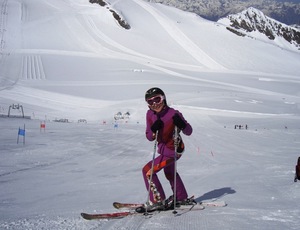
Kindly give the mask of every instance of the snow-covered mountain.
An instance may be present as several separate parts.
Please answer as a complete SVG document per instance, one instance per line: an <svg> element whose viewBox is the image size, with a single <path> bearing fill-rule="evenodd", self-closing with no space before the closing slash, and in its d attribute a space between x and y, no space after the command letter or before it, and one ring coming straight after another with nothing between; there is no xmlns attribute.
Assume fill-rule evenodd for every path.
<svg viewBox="0 0 300 230"><path fill-rule="evenodd" d="M280 22L268 17L262 12L256 9L251 7L238 14L230 15L225 18L218 20L219 23L226 25L228 30L240 36L244 36L248 35L254 38L261 38L261 34L265 35L268 39L272 40L276 43L281 46L285 46L285 42L292 44L300 50L300 30L284 24Z"/></svg>
<svg viewBox="0 0 300 230"><path fill-rule="evenodd" d="M49 108L48 118L88 119L97 120L100 114L107 117L119 111L128 110L120 100L131 99L131 104L135 105L137 100L142 103L140 98L144 90L155 83L155 79L167 78L165 76L176 76L180 79L204 77L198 72L234 72L277 73L299 76L300 59L297 47L290 45L280 49L270 40L264 42L246 37L240 37L228 31L224 25L204 19L193 13L186 12L160 4L150 3L140 0L121 0L99 1L78 0L74 3L70 0L54 1L22 0L23 2L2 0L1 10L1 66L0 70L1 82L0 97L8 99L3 101L4 115L12 103L21 103L26 106L25 113L38 117L45 117L44 107ZM114 83L110 86L106 79L116 79L120 81L116 95ZM145 81L146 85L141 91L131 90L131 83L144 85ZM106 100L112 100L109 95L113 96L116 109L112 110ZM192 73L181 75L184 68ZM129 113L134 114L139 112L135 109ZM125 22L126 28L119 22ZM127 70L131 73L129 80Z"/></svg>
<svg viewBox="0 0 300 230"><path fill-rule="evenodd" d="M152 2L157 2L176 7L185 11L193 12L207 19L216 21L221 18L228 16L230 14L234 14L239 13L244 10L250 7L253 7L258 9L268 16L275 19L288 25L295 24L299 24L300 12L300 1L289 1L267 0L192 0L194 1L186 0L146 0Z"/></svg>
<svg viewBox="0 0 300 230"><path fill-rule="evenodd" d="M228 30L239 36L247 36L258 39L266 40L264 38L262 39L262 34L266 36L270 40L274 41L274 45L290 49L290 45L296 47L299 51L300 47L300 30L296 27L289 26L267 16L261 11L252 7L251 7L239 13L229 15L225 18L219 19L218 22L226 26ZM126 29L130 29L130 25L124 18L120 13L110 7L108 3L104 0L89 0L91 3L95 3L101 6L106 8L112 15L119 25Z"/></svg>

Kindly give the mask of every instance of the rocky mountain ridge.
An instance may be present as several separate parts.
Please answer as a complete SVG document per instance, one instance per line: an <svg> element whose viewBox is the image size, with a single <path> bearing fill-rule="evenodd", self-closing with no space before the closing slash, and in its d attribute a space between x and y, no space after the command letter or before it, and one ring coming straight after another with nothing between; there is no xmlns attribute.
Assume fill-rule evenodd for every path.
<svg viewBox="0 0 300 230"><path fill-rule="evenodd" d="M296 24L300 25L300 3L292 2L284 2L276 0L146 0L144 1L160 3L178 8L179 9L195 13L204 18L214 21L216 21L231 14L235 14L243 11L250 7L253 7L260 10L266 15L288 25Z"/></svg>
<svg viewBox="0 0 300 230"><path fill-rule="evenodd" d="M259 10L251 7L246 10L242 11L241 13L230 15L222 19L218 20L218 22L225 25L228 30L240 36L249 36L255 38L260 37L256 32L266 36L269 39L280 44L287 42L291 45L297 47L300 51L300 30L298 29L280 22L269 17Z"/></svg>

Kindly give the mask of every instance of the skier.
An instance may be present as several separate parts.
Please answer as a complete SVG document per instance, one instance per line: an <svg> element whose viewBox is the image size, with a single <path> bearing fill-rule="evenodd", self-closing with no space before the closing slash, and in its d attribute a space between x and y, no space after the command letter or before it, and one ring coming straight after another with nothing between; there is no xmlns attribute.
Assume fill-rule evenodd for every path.
<svg viewBox="0 0 300 230"><path fill-rule="evenodd" d="M295 177L294 182L297 182L297 180L300 180L300 156L298 159L297 165L295 167Z"/></svg>
<svg viewBox="0 0 300 230"><path fill-rule="evenodd" d="M184 144L180 136L175 140L174 135L175 126L186 135L192 135L192 128L179 111L169 107L167 104L165 93L159 88L155 87L146 91L145 98L149 108L146 115L146 138L150 141L157 140L159 157L158 155L154 160L153 172L152 169L152 161L150 161L143 167L142 172L147 190L149 189L149 183L151 176L151 171L152 171L152 180L150 184L150 202L141 210L136 210L140 212L151 211L159 209L166 209L167 205L170 207L170 203L173 198L173 196L166 200L165 194L162 186L158 178L157 173L163 169L165 176L169 182L174 193L174 178L176 175L176 201L184 203L185 202L190 202L185 187L181 178L177 172L175 173L175 150L177 153L177 161L181 156L181 154L184 150ZM175 149L175 144L176 142L177 152Z"/></svg>

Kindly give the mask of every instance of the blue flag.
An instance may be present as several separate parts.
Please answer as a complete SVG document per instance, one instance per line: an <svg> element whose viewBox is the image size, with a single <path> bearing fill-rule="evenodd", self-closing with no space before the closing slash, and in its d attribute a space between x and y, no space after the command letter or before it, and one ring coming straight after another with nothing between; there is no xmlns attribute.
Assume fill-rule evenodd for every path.
<svg viewBox="0 0 300 230"><path fill-rule="evenodd" d="M25 136L25 130L24 129L20 129L19 127L19 130L18 135Z"/></svg>
<svg viewBox="0 0 300 230"><path fill-rule="evenodd" d="M19 126L18 134L17 143L19 143L19 136L23 136L23 144L25 144L25 123L24 125L24 129L21 129Z"/></svg>

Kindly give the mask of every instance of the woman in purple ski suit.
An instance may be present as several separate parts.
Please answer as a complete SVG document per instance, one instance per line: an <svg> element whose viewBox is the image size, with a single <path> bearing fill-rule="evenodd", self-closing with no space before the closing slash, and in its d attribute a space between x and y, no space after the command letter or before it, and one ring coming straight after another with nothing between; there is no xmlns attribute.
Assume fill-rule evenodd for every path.
<svg viewBox="0 0 300 230"><path fill-rule="evenodd" d="M192 127L184 118L180 112L168 106L164 92L158 88L150 88L145 95L145 99L148 104L149 109L146 115L146 138L150 141L157 139L159 156L154 159L154 164L152 178L150 197L150 200L153 204L158 203L162 203L166 198L163 188L158 178L157 173L163 169L166 177L170 184L173 191L174 191L175 158L174 135L175 126L186 135L192 135ZM176 171L176 201L184 201L188 196L184 185L178 173ZM149 161L143 168L142 172L147 190L149 189L149 184L151 173L152 161ZM181 154L184 150L184 145L179 135L176 160L180 158ZM158 135L156 138L156 132Z"/></svg>

